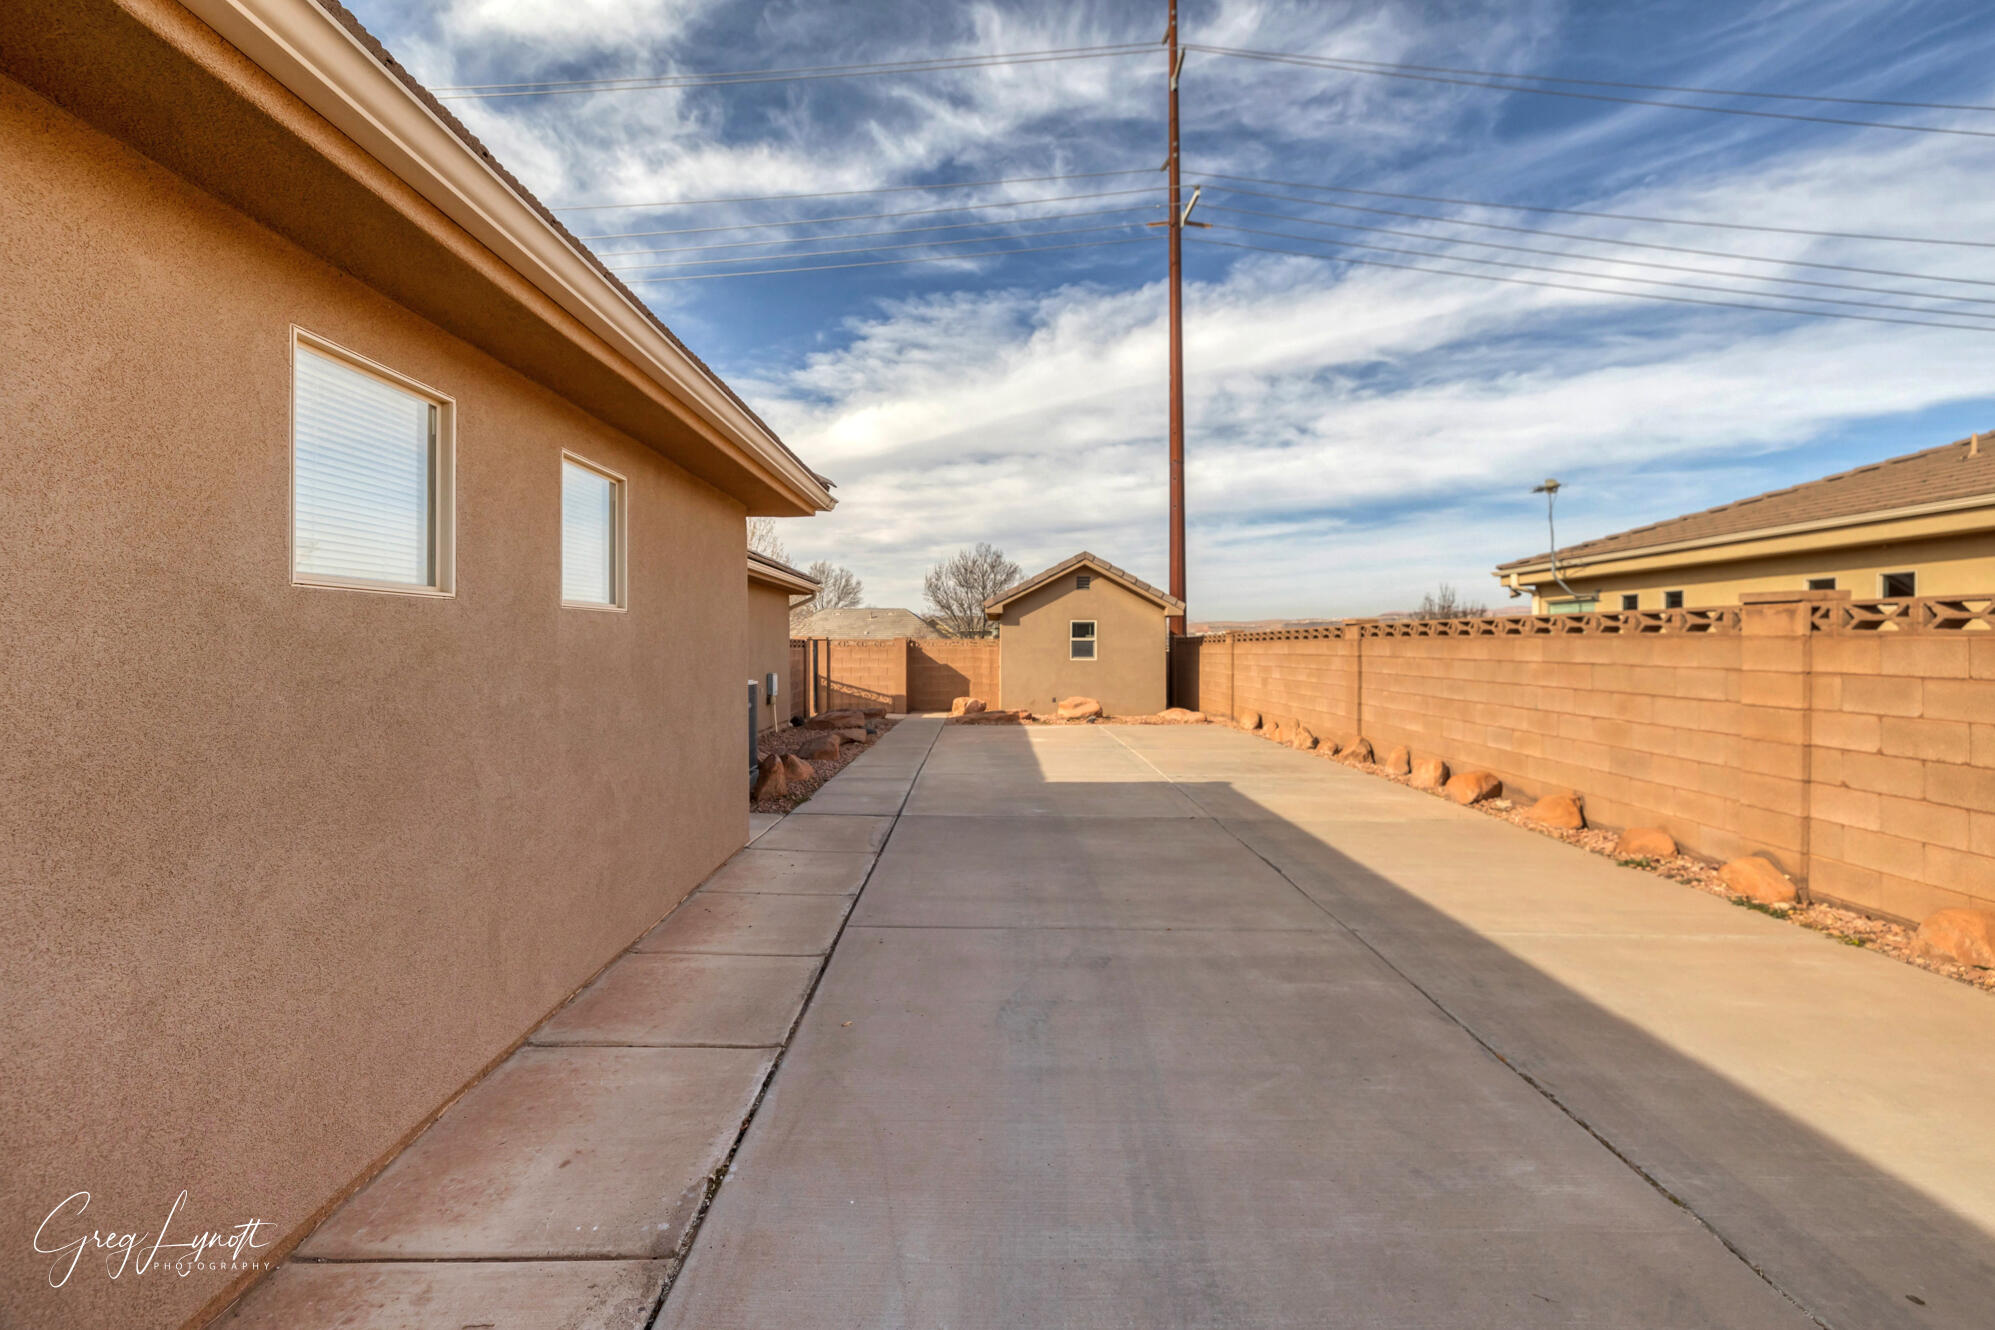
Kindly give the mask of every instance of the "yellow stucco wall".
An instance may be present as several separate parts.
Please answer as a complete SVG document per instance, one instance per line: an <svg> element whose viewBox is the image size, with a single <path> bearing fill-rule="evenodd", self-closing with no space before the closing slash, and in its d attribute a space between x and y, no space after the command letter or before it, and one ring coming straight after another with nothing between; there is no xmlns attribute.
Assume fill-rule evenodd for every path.
<svg viewBox="0 0 1995 1330"><path fill-rule="evenodd" d="M748 583L747 658L744 679L757 682L760 701L760 728L766 731L785 723L791 715L801 713L801 704L789 695L789 591L750 579ZM772 673L778 678L779 694L773 701L765 695L766 676Z"/></svg>
<svg viewBox="0 0 1995 1330"><path fill-rule="evenodd" d="M1723 550L1706 552L1702 563L1683 562L1671 567L1642 567L1640 560L1623 560L1624 571L1562 570L1574 591L1599 596L1599 610L1621 610L1621 594L1637 594L1640 609L1661 609L1666 590L1683 590L1686 607L1734 604L1744 593L1805 589L1812 578L1834 577L1837 589L1850 591L1855 599L1882 597L1881 580L1884 574L1915 571L1919 596L1995 593L1995 531L1892 540L1869 544L1760 553L1726 558ZM1542 574L1532 574L1534 613L1552 612L1566 597L1563 589Z"/></svg>
<svg viewBox="0 0 1995 1330"><path fill-rule="evenodd" d="M1166 708L1168 626L1162 607L1099 573L1093 573L1090 589L1076 590L1076 578L1085 568L1070 572L1007 605L999 622L1001 706L1049 713L1058 699L1074 696L1094 697L1112 715L1151 715ZM1095 620L1097 645L1095 660L1069 660L1070 621Z"/></svg>

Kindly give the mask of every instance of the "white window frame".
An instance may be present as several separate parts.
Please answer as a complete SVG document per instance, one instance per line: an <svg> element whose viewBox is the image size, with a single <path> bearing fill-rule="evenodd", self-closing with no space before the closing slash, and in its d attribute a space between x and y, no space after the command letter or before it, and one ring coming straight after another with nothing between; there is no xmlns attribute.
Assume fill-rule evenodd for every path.
<svg viewBox="0 0 1995 1330"><path fill-rule="evenodd" d="M286 554L293 586L444 598L455 598L455 401L450 396L306 329L291 325L287 356L289 417L287 433L287 475L290 516ZM427 586L300 572L297 557L297 398L298 352L302 348L428 402L437 410L436 435L430 461L432 583Z"/></svg>
<svg viewBox="0 0 1995 1330"><path fill-rule="evenodd" d="M561 453L562 464L572 463L611 481L613 488L611 558L612 602L571 601L563 596L559 602L563 608L621 613L628 611L627 578L627 552L630 541L628 515L628 481L625 475L565 448ZM556 492L559 509L565 484L565 472L558 472ZM565 532L558 552L565 565Z"/></svg>
<svg viewBox="0 0 1995 1330"><path fill-rule="evenodd" d="M1077 620L1069 621L1069 661L1093 662L1099 659L1098 620ZM1093 653L1087 656L1076 656L1073 651L1074 643L1081 640L1085 640L1093 644ZM1088 624L1090 631L1084 639L1076 634L1074 630L1080 624Z"/></svg>

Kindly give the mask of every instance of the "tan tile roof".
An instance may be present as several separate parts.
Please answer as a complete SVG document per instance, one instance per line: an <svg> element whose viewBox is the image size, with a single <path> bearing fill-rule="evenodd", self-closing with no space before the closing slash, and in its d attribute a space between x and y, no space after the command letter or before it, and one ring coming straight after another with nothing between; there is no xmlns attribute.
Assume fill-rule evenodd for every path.
<svg viewBox="0 0 1995 1330"><path fill-rule="evenodd" d="M985 600L984 605L987 613L1000 609L1006 603L1075 568L1086 565L1133 591L1175 612L1183 613L1185 604L1164 591L1087 552L1083 551Z"/></svg>
<svg viewBox="0 0 1995 1330"><path fill-rule="evenodd" d="M1772 491L1683 516L1558 549L1561 561L1580 561L1678 543L1722 538L1767 529L1854 518L1951 500L1988 496L1995 500L1995 436L1979 436L1885 460L1800 485ZM1500 572L1546 563L1549 553L1499 564Z"/></svg>
<svg viewBox="0 0 1995 1330"><path fill-rule="evenodd" d="M792 627L791 636L795 638L813 637L838 639L935 638L944 636L935 625L912 611L904 608L853 608L818 611Z"/></svg>

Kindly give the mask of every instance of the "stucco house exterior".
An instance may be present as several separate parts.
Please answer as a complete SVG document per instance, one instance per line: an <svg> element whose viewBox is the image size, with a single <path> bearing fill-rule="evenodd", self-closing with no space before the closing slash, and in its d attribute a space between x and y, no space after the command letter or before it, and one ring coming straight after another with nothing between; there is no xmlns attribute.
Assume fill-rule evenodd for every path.
<svg viewBox="0 0 1995 1330"><path fill-rule="evenodd" d="M1058 700L1075 696L1094 697L1110 715L1152 715L1167 708L1169 616L1185 613L1183 602L1084 550L986 600L985 613L997 624L1001 708L1051 711Z"/></svg>
<svg viewBox="0 0 1995 1330"><path fill-rule="evenodd" d="M757 686L758 732L774 729L799 712L800 702L788 695L790 668L790 606L794 598L814 595L821 585L800 570L751 550L747 555L748 610L747 615L747 680ZM769 687L774 682L774 697Z"/></svg>
<svg viewBox="0 0 1995 1330"><path fill-rule="evenodd" d="M1546 553L1501 564L1494 574L1514 594L1529 593L1534 613L1642 610L1734 604L1746 593L1804 590L1842 590L1859 599L1984 593L1995 584L1995 436L1976 436L1665 521L1564 547L1553 557Z"/></svg>
<svg viewBox="0 0 1995 1330"><path fill-rule="evenodd" d="M41 1327L198 1324L254 1273L84 1280L53 1290L33 1234L65 1196L92 1193L84 1228L155 1230L184 1188L176 1231L224 1230L255 1218L272 1258L743 843L744 516L802 516L830 507L828 487L335 5L299 0L17 0L0 8L0 435L9 445L0 512L6 591L0 598L0 924L10 941L4 973L7 1163L0 1177L0 1324Z"/></svg>

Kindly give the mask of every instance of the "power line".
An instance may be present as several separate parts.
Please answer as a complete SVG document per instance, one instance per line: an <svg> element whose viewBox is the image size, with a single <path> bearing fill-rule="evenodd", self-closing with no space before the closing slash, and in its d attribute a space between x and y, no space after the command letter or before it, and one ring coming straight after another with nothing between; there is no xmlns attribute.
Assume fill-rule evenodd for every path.
<svg viewBox="0 0 1995 1330"><path fill-rule="evenodd" d="M979 181L908 185L837 191L829 191L729 198L688 199L637 203L610 203L587 205L565 205L550 210L572 212L635 208L640 209L721 204L737 204L830 198L904 192L989 187L1011 184L1102 178L1135 174L1155 174L1155 168L1130 169L1082 173L1070 173Z"/></svg>
<svg viewBox="0 0 1995 1330"><path fill-rule="evenodd" d="M1995 305L1993 298L1876 287L1767 274L1709 269L1693 265L1662 263L1609 255L1596 255L1432 234L1412 230L1370 226L1209 203L1206 210L1316 226L1397 236L1600 263L1617 264L1711 276L1724 276L1748 281L1773 282L1901 297Z"/></svg>
<svg viewBox="0 0 1995 1330"><path fill-rule="evenodd" d="M767 261L778 258L806 258L845 254L881 252L896 249L936 247L954 245L991 243L1004 237L983 236L951 240L931 240L892 245L882 245L815 251L786 255L745 256L698 260L688 260L662 264L644 264L611 269L620 274L626 272L639 272L719 264ZM1125 222L1077 228L1062 228L1036 232L1017 238L1036 238L1040 236L1091 233L1126 229L1136 223Z"/></svg>
<svg viewBox="0 0 1995 1330"><path fill-rule="evenodd" d="M1155 193L1154 189L1130 189L977 204L965 204L939 208L843 215L776 221L733 223L701 227L578 236L583 241L603 240L615 238L637 238L827 224L838 222L924 216L1090 199L1101 199Z"/></svg>
<svg viewBox="0 0 1995 1330"><path fill-rule="evenodd" d="M1132 204L1117 208L1046 214L1032 217L976 221L908 228L804 236L686 246L606 251L597 251L605 261L628 256L762 246L800 244L827 240L892 236L972 228L986 229L1035 222L1102 216L1157 209L1157 204ZM995 240L1003 237L977 237L981 240Z"/></svg>
<svg viewBox="0 0 1995 1330"><path fill-rule="evenodd" d="M1400 67L1369 67L1333 59L1208 46L1190 46L1204 53L1281 63L1358 74L1461 86L1480 87L1536 95L1693 111L1736 116L1960 136L1995 138L1995 130L1980 130L1871 121L1742 108L1715 106L1521 85L1413 72Z"/></svg>
<svg viewBox="0 0 1995 1330"><path fill-rule="evenodd" d="M1581 241L1587 243L1641 249L1876 276L1895 277L1926 281L1995 287L1994 280L1837 264L1793 258L1779 258L1649 242L1626 240L1419 213L1242 189L1235 186L1211 185L1212 190L1223 194L1289 202L1310 206L1432 222L1450 226Z"/></svg>
<svg viewBox="0 0 1995 1330"><path fill-rule="evenodd" d="M1726 294L1771 296L1778 299L1886 310L1903 313L1942 314L1952 317L1995 318L1995 314L1913 308L1888 303L1813 296L1783 292L1756 293L1735 288L1672 280L1599 273L1497 259L1491 259L1297 235L1220 223L1227 231L1322 245L1520 270L1587 278L1593 280L1623 282Z"/></svg>
<svg viewBox="0 0 1995 1330"><path fill-rule="evenodd" d="M923 72L938 72L1116 57L1148 52L1154 48L1145 43L1114 47L1070 48L1065 50L934 58L929 60L726 73L646 76L585 80L550 80L512 84L465 85L433 90L439 100L473 100L727 86L864 77Z"/></svg>
<svg viewBox="0 0 1995 1330"><path fill-rule="evenodd" d="M835 264L635 279L631 284L639 285L802 272L808 272L932 262L965 261L986 257L1002 257L1015 254L1095 248L1140 243L1151 238L1147 236L1136 236L1125 239L1079 242L1049 246L1035 246L985 252L864 261Z"/></svg>
<svg viewBox="0 0 1995 1330"><path fill-rule="evenodd" d="M1567 83L1585 86L1717 96L1913 109L1995 112L1995 106L1846 97L1816 94L1799 94L1603 80L1533 73L1516 73L1374 61L1342 56L1290 56L1280 57L1303 60L1313 59L1377 69L1530 81ZM1276 53L1259 53L1240 49L1189 45L1188 49L1246 57L1276 57Z"/></svg>
<svg viewBox="0 0 1995 1330"><path fill-rule="evenodd" d="M1611 220L1688 226L1823 238L1940 245L1975 248L1995 248L1995 241L1988 241L1867 233L1853 233L1755 224L1637 215L1422 195L1203 172L1204 178L1383 198L1474 207L1484 207Z"/></svg>
<svg viewBox="0 0 1995 1330"><path fill-rule="evenodd" d="M1618 291L1567 283L1427 267L1380 260L1360 259L1193 236L1188 238L1197 244L1311 258L1324 261L1429 273L1476 280L1525 285L1623 298L1764 312L1803 317L1826 318L1986 332L1995 332L1991 327L1820 310L1810 310L1631 291Z"/></svg>

